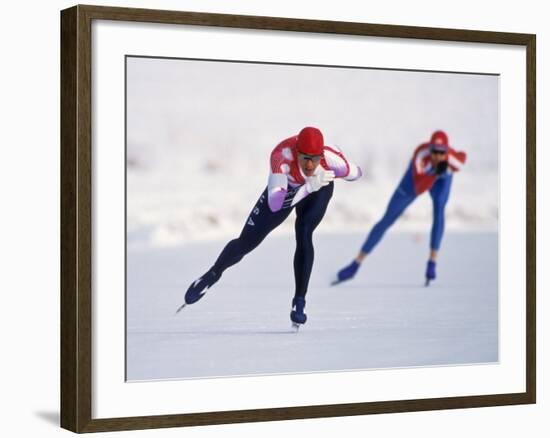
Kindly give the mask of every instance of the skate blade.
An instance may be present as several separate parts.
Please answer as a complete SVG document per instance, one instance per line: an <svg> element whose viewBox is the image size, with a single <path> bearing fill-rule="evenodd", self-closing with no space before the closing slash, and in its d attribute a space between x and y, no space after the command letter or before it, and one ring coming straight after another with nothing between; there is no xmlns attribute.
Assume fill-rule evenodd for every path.
<svg viewBox="0 0 550 438"><path fill-rule="evenodd" d="M293 322L291 326L292 331L295 333L297 333L298 332L301 325L302 324L300 324Z"/></svg>
<svg viewBox="0 0 550 438"><path fill-rule="evenodd" d="M186 303L182 304L176 311L175 314L177 314L188 304Z"/></svg>
<svg viewBox="0 0 550 438"><path fill-rule="evenodd" d="M337 278L333 280L330 284L332 286L338 285L339 284L350 280L351 279L341 280Z"/></svg>
<svg viewBox="0 0 550 438"><path fill-rule="evenodd" d="M425 283L425 287L428 287L430 284L430 279L427 278Z"/></svg>

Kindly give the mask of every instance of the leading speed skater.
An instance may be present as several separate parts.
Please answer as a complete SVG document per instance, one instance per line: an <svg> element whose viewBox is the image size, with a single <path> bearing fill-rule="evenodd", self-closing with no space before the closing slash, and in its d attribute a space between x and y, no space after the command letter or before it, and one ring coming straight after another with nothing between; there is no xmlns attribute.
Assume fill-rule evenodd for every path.
<svg viewBox="0 0 550 438"><path fill-rule="evenodd" d="M433 216L430 240L430 252L425 273L426 285L436 278L436 266L437 258L444 232L445 224L445 207L449 198L454 174L459 171L466 161L466 152L457 151L449 145L448 135L443 131L439 130L432 134L430 141L422 144L416 148L405 173L393 194L383 216L372 228L355 259L337 273L337 278L333 284L349 280L355 276L364 260L374 249L387 231L415 199L426 191L430 194L433 206Z"/></svg>
<svg viewBox="0 0 550 438"><path fill-rule="evenodd" d="M295 228L296 246L294 257L294 268L295 288L290 316L292 323L297 327L306 322L305 299L314 259L313 232L323 219L334 190L334 180L339 178L349 181L357 180L362 174L361 169L349 161L338 147L325 145L323 135L320 130L314 127L305 127L298 134L284 140L277 145L271 153L268 183L247 218L239 236L228 243L208 271L191 283L185 295L185 301L178 311L187 305L195 303L220 279L225 270L237 263L260 244L270 232L283 223L294 209L296 213Z"/></svg>

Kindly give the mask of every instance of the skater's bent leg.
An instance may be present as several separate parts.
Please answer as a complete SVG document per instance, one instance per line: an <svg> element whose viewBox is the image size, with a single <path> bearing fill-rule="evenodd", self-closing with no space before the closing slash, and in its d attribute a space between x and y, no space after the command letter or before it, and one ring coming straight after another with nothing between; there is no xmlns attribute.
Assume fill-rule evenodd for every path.
<svg viewBox="0 0 550 438"><path fill-rule="evenodd" d="M416 198L416 194L410 194L399 188L394 192L384 215L380 221L374 225L361 249L361 252L358 257L360 258L359 262L362 261L365 255L370 253L382 238L385 233L393 224L397 219L412 202Z"/></svg>
<svg viewBox="0 0 550 438"><path fill-rule="evenodd" d="M334 187L333 183L330 184L318 191L310 195L297 205L296 210L297 217L295 222L296 244L296 249L294 257L295 291L295 297L305 297L307 290L314 260L314 250L312 238L314 230L319 224L324 216L333 193Z"/></svg>
<svg viewBox="0 0 550 438"><path fill-rule="evenodd" d="M209 288L213 286L220 278L223 272L229 267L240 261L244 256L258 246L264 238L290 214L291 209L286 209L273 213L267 205L267 201L266 192L264 192L251 212L239 237L229 242L222 251L215 263L206 273L190 284L185 296L185 304L177 310L179 311L186 305L193 304L201 299Z"/></svg>
<svg viewBox="0 0 550 438"><path fill-rule="evenodd" d="M338 271L337 278L332 284L335 284L352 279L356 274L365 257L371 252L380 241L386 232L409 205L413 202L416 197L412 181L412 177L408 172L392 196L382 219L375 224L368 235L358 254L352 262Z"/></svg>
<svg viewBox="0 0 550 438"><path fill-rule="evenodd" d="M256 248L272 230L282 223L286 219L290 213L291 209L283 209L272 213L267 204L266 192L264 192L252 210L238 238L231 240L224 248L218 257L211 270L215 271L217 275L220 275L228 268L239 262L244 256Z"/></svg>
<svg viewBox="0 0 550 438"><path fill-rule="evenodd" d="M218 257L212 269L220 275L228 268L239 262L244 256L255 248L261 241L261 239L248 239L241 234L241 236L228 242Z"/></svg>

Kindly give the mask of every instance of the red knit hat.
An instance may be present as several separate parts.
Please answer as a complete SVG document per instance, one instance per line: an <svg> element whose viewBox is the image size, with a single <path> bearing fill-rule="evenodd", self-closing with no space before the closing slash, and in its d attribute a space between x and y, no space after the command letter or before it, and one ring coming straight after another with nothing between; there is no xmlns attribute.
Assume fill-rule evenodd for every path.
<svg viewBox="0 0 550 438"><path fill-rule="evenodd" d="M316 128L312 127L305 127L299 133L296 146L299 153L300 152L309 155L322 155L324 146L324 139L322 134L320 130Z"/></svg>
<svg viewBox="0 0 550 438"><path fill-rule="evenodd" d="M439 130L433 133L430 140L430 143L432 150L437 150L441 151L446 152L448 151L449 145L447 134L443 131Z"/></svg>

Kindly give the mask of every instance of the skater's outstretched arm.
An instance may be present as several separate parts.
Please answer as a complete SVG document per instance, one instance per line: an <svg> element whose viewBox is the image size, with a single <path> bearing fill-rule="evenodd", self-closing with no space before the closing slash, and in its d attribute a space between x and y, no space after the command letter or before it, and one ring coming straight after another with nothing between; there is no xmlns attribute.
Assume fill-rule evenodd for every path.
<svg viewBox="0 0 550 438"><path fill-rule="evenodd" d="M359 179L362 175L361 168L348 160L337 146L325 146L324 151L324 155L325 161L329 168L334 171L336 178L342 178L347 181L353 181Z"/></svg>
<svg viewBox="0 0 550 438"><path fill-rule="evenodd" d="M457 172L462 168L466 161L467 156L465 152L461 151L457 151L450 147L449 150L448 159L449 169L453 172Z"/></svg>
<svg viewBox="0 0 550 438"><path fill-rule="evenodd" d="M310 177L305 177L305 183L297 191L292 201L291 206L295 206L297 204L307 196L319 190L327 185L333 181L335 177L335 173L331 170L327 170L320 168L316 174Z"/></svg>
<svg viewBox="0 0 550 438"><path fill-rule="evenodd" d="M322 166L319 166L315 176L305 178L306 183L298 190L291 204L295 205L308 195L318 190L331 182L334 178L341 178L347 181L353 181L359 179L362 175L361 169L356 165L352 163L347 159L339 148L335 146L324 146L323 151L323 157Z"/></svg>

